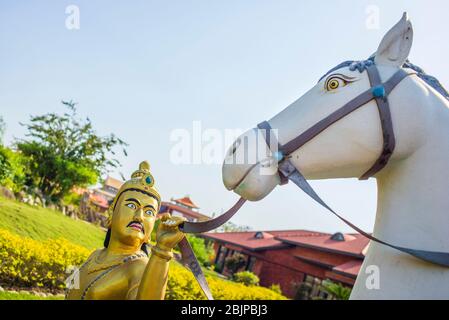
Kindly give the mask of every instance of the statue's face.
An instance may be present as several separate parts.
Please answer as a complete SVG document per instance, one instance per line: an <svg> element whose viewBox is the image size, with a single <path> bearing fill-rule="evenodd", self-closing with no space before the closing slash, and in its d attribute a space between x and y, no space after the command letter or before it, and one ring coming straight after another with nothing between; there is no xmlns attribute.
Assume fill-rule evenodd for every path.
<svg viewBox="0 0 449 320"><path fill-rule="evenodd" d="M113 214L111 224L111 241L118 241L129 246L136 246L137 249L145 242L147 242L151 234L156 218L158 206L158 201L149 195L135 191L125 191L120 196L116 204Z"/></svg>

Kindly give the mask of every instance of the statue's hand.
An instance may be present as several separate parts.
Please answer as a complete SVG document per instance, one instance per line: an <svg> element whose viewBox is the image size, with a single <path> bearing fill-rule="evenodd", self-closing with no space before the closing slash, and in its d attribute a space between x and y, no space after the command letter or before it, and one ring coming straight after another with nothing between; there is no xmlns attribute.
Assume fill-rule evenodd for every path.
<svg viewBox="0 0 449 320"><path fill-rule="evenodd" d="M170 251L185 237L184 233L179 230L178 226L187 220L184 217L172 216L168 213L164 213L161 218L161 222L158 227L156 235L156 243L157 241L156 247L162 250L166 251Z"/></svg>

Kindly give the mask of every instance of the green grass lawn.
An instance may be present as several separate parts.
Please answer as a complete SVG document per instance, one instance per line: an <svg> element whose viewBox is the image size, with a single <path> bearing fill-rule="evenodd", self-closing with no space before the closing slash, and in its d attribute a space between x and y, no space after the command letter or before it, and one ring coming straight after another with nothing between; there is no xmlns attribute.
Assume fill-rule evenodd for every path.
<svg viewBox="0 0 449 320"><path fill-rule="evenodd" d="M63 300L63 297L58 296L44 297L37 296L30 294L15 293L9 292L3 291L5 292L0 292L0 300Z"/></svg>
<svg viewBox="0 0 449 320"><path fill-rule="evenodd" d="M71 242L85 247L89 249L102 248L105 234L100 228L81 220L74 220L64 215L60 212L39 207L32 206L15 201L8 200L0 196L0 229L5 229L13 233L37 240L41 240L63 238Z"/></svg>

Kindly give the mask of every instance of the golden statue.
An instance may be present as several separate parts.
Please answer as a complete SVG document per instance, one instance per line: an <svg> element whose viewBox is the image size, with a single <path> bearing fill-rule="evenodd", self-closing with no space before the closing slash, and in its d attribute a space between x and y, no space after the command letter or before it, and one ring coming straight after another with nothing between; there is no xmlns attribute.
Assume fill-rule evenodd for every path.
<svg viewBox="0 0 449 320"><path fill-rule="evenodd" d="M105 241L105 248L97 250L91 254L87 261L80 267L76 283L67 290L66 299L84 300L111 299L133 300L138 299L164 299L169 269L169 262L173 257L172 249L184 238L184 234L178 229L178 225L184 222L184 218L171 216L167 213L160 217L161 222L156 233L156 245L151 248L151 254L148 258L147 246L160 208L161 198L154 186L154 179L150 172L150 165L145 161L140 164L139 169L132 174L131 179L123 184L109 208L109 226Z"/></svg>

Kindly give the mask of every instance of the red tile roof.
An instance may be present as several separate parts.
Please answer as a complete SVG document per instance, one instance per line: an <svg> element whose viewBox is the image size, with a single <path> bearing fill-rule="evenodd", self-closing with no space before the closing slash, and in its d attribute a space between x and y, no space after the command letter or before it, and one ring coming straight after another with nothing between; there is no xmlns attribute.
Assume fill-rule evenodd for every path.
<svg viewBox="0 0 449 320"><path fill-rule="evenodd" d="M274 235L276 237L310 237L323 236L328 235L328 234L320 232L300 229L301 230L285 230L265 231L267 232Z"/></svg>
<svg viewBox="0 0 449 320"><path fill-rule="evenodd" d="M200 235L209 239L233 244L250 250L264 250L282 247L286 247L290 246L276 238L279 235L286 236L308 237L322 234L311 231L303 230L286 230L282 231L262 231L263 238L256 238L257 231L230 232L216 233L207 233Z"/></svg>
<svg viewBox="0 0 449 320"><path fill-rule="evenodd" d="M176 211L188 216L196 219L200 221L208 220L211 218L208 216L203 214L185 207L180 206L169 202L164 202L164 200L161 204L161 209L160 213L171 211L171 210Z"/></svg>
<svg viewBox="0 0 449 320"><path fill-rule="evenodd" d="M339 241L330 239L331 235L329 234L323 234L316 236L311 237L291 236L278 236L277 239L284 242L295 245L309 247L348 254L363 257L365 247L369 244L369 239L359 234L350 234L345 236L345 241Z"/></svg>
<svg viewBox="0 0 449 320"><path fill-rule="evenodd" d="M363 257L365 248L370 240L359 234L348 234L344 235L345 241L330 240L331 234L305 230L282 230L280 231L262 231L263 237L259 239L254 236L258 233L254 231L244 232L206 233L201 236L214 240L229 243L252 250L258 250L290 245L310 247L315 248L319 250L332 251L344 254L347 254L359 257Z"/></svg>
<svg viewBox="0 0 449 320"><path fill-rule="evenodd" d="M250 250L257 250L274 248L283 247L287 246L278 240L275 240L273 236L266 238L259 239L255 238L255 232L226 232L224 233L205 233L200 236L211 239L216 241L220 241L233 244Z"/></svg>
<svg viewBox="0 0 449 320"><path fill-rule="evenodd" d="M332 270L335 272L337 272L356 277L358 274L363 262L362 260L352 260L348 262L337 266L335 266Z"/></svg>
<svg viewBox="0 0 449 320"><path fill-rule="evenodd" d="M191 198L187 196L179 199L174 199L171 201L175 201L173 202L186 206L190 208L199 209L199 207L193 203L194 202L190 199Z"/></svg>
<svg viewBox="0 0 449 320"><path fill-rule="evenodd" d="M90 194L89 197L90 201L96 205L103 208L107 209L109 207L109 203L108 203L107 199L106 199L102 196L95 194Z"/></svg>

